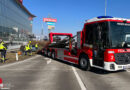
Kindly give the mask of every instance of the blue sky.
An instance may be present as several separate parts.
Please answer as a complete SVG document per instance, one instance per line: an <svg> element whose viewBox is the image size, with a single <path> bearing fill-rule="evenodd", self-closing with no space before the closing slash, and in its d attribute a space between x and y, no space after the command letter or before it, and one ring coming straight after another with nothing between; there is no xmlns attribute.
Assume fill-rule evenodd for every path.
<svg viewBox="0 0 130 90"><path fill-rule="evenodd" d="M50 16L57 19L57 21L56 25L55 30L52 30L52 32L63 32L76 34L76 32L82 30L85 20L90 19L94 17L100 16L104 15L105 11L104 9L105 5L105 0L23 0L23 3L26 8L32 13L38 17L34 18L33 25L33 33L40 36L41 30L42 22L44 26L44 35L47 35L48 31L47 28L47 24L45 23L43 23L42 18L46 18L49 16ZM110 16L126 18L130 18L130 0L107 0L107 15Z"/></svg>

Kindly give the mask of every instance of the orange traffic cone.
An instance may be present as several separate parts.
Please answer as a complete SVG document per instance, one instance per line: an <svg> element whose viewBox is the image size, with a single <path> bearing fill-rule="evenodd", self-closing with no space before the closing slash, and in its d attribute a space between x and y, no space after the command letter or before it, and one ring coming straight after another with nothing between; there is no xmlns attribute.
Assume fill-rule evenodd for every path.
<svg viewBox="0 0 130 90"><path fill-rule="evenodd" d="M18 55L21 55L23 53L20 51L18 51Z"/></svg>
<svg viewBox="0 0 130 90"><path fill-rule="evenodd" d="M3 88L3 81L1 77L0 80L0 89Z"/></svg>

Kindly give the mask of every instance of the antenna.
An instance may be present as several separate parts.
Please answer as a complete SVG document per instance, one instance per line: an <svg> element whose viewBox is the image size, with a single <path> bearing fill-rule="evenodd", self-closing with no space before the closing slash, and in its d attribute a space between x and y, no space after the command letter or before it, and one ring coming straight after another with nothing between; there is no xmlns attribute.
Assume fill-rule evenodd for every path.
<svg viewBox="0 0 130 90"><path fill-rule="evenodd" d="M106 17L107 9L107 0L105 0L105 15Z"/></svg>

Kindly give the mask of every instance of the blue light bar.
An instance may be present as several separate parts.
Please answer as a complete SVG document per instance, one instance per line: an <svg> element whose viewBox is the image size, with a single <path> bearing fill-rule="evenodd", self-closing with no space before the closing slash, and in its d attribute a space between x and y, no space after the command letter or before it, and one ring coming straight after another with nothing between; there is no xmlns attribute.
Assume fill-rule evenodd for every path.
<svg viewBox="0 0 130 90"><path fill-rule="evenodd" d="M100 16L96 17L100 19L101 18L114 18L111 16Z"/></svg>

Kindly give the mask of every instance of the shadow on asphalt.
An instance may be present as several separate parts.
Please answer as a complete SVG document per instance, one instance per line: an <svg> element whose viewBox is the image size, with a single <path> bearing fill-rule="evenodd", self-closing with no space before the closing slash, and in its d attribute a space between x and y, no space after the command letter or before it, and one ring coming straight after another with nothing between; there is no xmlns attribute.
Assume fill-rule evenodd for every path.
<svg viewBox="0 0 130 90"><path fill-rule="evenodd" d="M93 68L89 71L97 74L102 74L102 75L115 73L126 72L124 70L118 71L108 71L96 68Z"/></svg>
<svg viewBox="0 0 130 90"><path fill-rule="evenodd" d="M108 71L96 68L92 67L90 71L87 71L80 68L79 65L78 65L71 63L61 60L57 59L54 60L53 58L52 60L62 63L67 65L72 66L79 69L83 71L90 72L103 75L107 74L105 75L114 73L127 72L123 70L119 71ZM41 53L36 53L45 57L48 57L46 56L45 56Z"/></svg>

